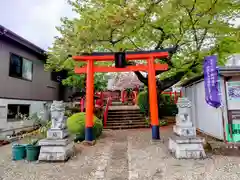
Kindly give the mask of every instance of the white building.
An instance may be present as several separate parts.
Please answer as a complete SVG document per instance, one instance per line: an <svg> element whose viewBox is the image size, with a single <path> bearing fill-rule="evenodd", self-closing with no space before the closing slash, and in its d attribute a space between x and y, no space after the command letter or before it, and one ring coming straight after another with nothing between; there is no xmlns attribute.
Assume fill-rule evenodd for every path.
<svg viewBox="0 0 240 180"><path fill-rule="evenodd" d="M206 103L205 96L204 76L199 76L191 79L182 83L183 88L182 88L184 96L189 98L192 102L191 117L194 124L198 130L208 135L212 136L221 140L225 140L229 142L235 142L240 141L240 66L236 67L222 67L219 69L220 75L219 77L220 81L220 89L222 105L221 107L217 108L212 107Z"/></svg>
<svg viewBox="0 0 240 180"><path fill-rule="evenodd" d="M45 110L45 104L54 100L58 100L63 91L63 87L59 83L54 75L58 73L45 72L44 68L44 64L46 60L45 51L25 39L24 39L13 32L0 25L0 135L7 132L11 134L11 131L18 131L21 129L32 125L34 121L22 121L21 118L15 118L18 113L22 114L31 115L36 113L40 116L40 112Z"/></svg>

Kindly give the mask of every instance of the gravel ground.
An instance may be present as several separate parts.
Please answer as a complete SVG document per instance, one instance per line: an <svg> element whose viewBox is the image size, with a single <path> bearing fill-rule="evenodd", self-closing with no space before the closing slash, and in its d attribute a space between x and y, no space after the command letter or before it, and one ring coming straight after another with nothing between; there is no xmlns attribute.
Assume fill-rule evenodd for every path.
<svg viewBox="0 0 240 180"><path fill-rule="evenodd" d="M97 141L96 145L92 147L81 146L80 144L76 145L77 155L65 163L28 163L24 161L14 162L11 159L11 146L9 145L0 148L0 180L87 180L153 180L236 180L240 180L240 157L229 157L218 155L212 155L203 160L177 160L170 155L167 149L167 141L168 137L171 133L171 129L167 128L162 128L161 133L164 142L152 142L150 129L127 130L111 131L104 131L101 139Z"/></svg>

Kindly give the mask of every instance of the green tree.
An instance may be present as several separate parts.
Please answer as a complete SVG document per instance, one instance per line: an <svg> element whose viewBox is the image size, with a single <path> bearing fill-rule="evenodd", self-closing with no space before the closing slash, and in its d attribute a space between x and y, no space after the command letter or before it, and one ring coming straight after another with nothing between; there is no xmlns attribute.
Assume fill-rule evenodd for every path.
<svg viewBox="0 0 240 180"><path fill-rule="evenodd" d="M55 69L59 70L66 69L72 72L74 65L83 66L83 63L75 63L68 55L77 55L83 52L104 51L110 52L124 50L149 50L153 49L160 50L166 48L172 48L169 59L162 59L157 61L169 64L169 70L164 72L160 71L156 71L158 91L160 92L170 87L181 80L198 74L202 72L202 65L204 56L214 54L218 55L220 65L224 64L228 56L232 54L240 51L240 34L239 27L235 27L232 23L236 18L240 10L240 5L239 0L130 0L74 0L68 2L79 17L73 19L61 18L62 25L57 28L62 37L56 37L53 47L49 49L49 57L47 61L46 67L50 69ZM140 81L148 87L148 79L140 72L135 72ZM98 80L104 79L100 73ZM67 84L75 84L70 79Z"/></svg>

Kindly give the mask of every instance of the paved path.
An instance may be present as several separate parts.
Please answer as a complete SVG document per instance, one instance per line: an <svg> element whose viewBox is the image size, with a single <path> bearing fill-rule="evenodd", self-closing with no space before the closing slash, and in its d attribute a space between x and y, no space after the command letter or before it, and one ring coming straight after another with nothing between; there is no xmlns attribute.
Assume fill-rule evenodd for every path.
<svg viewBox="0 0 240 180"><path fill-rule="evenodd" d="M102 138L98 141L96 145L92 147L85 147L77 144L77 152L82 151L78 155L66 163L28 163L23 161L19 162L11 162L11 150L10 146L0 147L0 179L3 180L85 180L204 180L240 180L240 157L235 157L213 156L204 160L179 160L175 159L168 153L167 146L167 141L163 143L159 142L151 142L151 134L150 129L143 129L139 130L105 131ZM164 140L167 140L169 134L169 130L163 129L161 133Z"/></svg>

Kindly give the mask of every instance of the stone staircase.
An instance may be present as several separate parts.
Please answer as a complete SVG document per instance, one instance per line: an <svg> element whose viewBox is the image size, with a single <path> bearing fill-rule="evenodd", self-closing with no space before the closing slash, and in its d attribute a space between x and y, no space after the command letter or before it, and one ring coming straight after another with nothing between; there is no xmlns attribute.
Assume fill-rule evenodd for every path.
<svg viewBox="0 0 240 180"><path fill-rule="evenodd" d="M105 129L125 129L144 128L148 128L149 126L144 116L140 111L139 107L138 106L130 105L122 105L118 103L113 103L112 106L109 107L107 123Z"/></svg>

